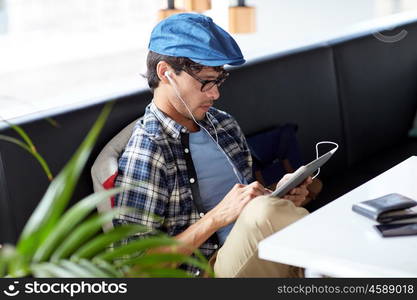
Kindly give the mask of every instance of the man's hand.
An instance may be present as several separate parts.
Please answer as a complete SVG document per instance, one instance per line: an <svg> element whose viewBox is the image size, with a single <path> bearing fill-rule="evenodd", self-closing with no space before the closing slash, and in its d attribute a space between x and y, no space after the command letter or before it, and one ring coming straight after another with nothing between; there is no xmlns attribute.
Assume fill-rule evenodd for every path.
<svg viewBox="0 0 417 300"><path fill-rule="evenodd" d="M215 221L217 227L220 228L225 226L231 223L236 220L247 203L256 197L270 193L259 182L256 181L248 185L236 184L223 199L220 203L209 212Z"/></svg>
<svg viewBox="0 0 417 300"><path fill-rule="evenodd" d="M292 201L296 206L301 206L304 201L305 201L307 196L309 192L307 188L308 185L312 183L312 178L308 177L302 184L295 188L289 191L289 193L282 198ZM278 187L288 181L293 175L293 173L288 173L290 174L287 174L278 182L277 187Z"/></svg>

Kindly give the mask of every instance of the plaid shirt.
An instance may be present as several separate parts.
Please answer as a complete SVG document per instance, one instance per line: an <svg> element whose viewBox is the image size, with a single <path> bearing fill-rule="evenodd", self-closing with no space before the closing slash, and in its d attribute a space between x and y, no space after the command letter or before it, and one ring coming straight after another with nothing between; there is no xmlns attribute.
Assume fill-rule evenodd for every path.
<svg viewBox="0 0 417 300"><path fill-rule="evenodd" d="M138 223L165 232L171 236L178 235L200 219L204 213L196 204L199 197L198 178L192 161L189 144L189 131L160 111L153 102L146 109L144 116L138 121L128 142L119 160L118 175L115 182L115 186L138 186L133 189L120 193L115 199L115 207L132 207L135 211L119 215L113 221L114 225L125 223ZM243 177L249 182L253 181L252 174L252 159L244 136L237 122L228 114L212 107L209 111L209 117L217 132L219 144L229 157ZM208 259L218 247L216 233L200 246L200 250ZM211 124L206 118L199 123L215 138L215 132ZM194 272L198 269L187 267L189 271ZM144 233L136 235L143 238Z"/></svg>

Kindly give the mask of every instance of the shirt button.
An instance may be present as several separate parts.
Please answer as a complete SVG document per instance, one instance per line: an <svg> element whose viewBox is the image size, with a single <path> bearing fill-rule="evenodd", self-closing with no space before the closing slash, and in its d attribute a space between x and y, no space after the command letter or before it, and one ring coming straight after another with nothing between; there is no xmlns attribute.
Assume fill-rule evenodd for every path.
<svg viewBox="0 0 417 300"><path fill-rule="evenodd" d="M182 133L185 133L186 131L185 127L184 129L183 127L181 130Z"/></svg>
<svg viewBox="0 0 417 300"><path fill-rule="evenodd" d="M190 183L194 183L195 181L195 179L194 178L190 178L189 182L190 180Z"/></svg>
<svg viewBox="0 0 417 300"><path fill-rule="evenodd" d="M185 153L189 153L189 149L187 148L185 148L184 151Z"/></svg>
<svg viewBox="0 0 417 300"><path fill-rule="evenodd" d="M200 275L200 271L198 269L194 274L195 276L199 276Z"/></svg>
<svg viewBox="0 0 417 300"><path fill-rule="evenodd" d="M204 217L205 214L202 212L200 213L199 214L200 217Z"/></svg>
<svg viewBox="0 0 417 300"><path fill-rule="evenodd" d="M218 249L218 245L216 244L214 244L214 249Z"/></svg>

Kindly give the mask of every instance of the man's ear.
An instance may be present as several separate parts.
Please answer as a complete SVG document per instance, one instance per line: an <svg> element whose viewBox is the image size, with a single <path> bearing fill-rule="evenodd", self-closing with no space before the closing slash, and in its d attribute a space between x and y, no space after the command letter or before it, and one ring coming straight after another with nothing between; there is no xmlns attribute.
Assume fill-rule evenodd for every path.
<svg viewBox="0 0 417 300"><path fill-rule="evenodd" d="M157 75L161 82L169 84L169 81L166 75L166 72L170 72L170 74L172 74L170 65L164 61L161 61L157 64L156 69Z"/></svg>

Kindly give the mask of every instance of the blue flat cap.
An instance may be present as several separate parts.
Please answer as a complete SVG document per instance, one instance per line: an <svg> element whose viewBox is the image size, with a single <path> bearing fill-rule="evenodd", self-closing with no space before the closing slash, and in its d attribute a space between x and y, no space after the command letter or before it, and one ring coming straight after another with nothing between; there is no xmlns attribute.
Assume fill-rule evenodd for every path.
<svg viewBox="0 0 417 300"><path fill-rule="evenodd" d="M161 21L152 31L148 48L152 51L164 55L188 58L195 62L205 66L238 65L244 64L245 60L239 47L233 37L213 22L211 18L200 14L192 13L182 13L173 15Z"/></svg>

